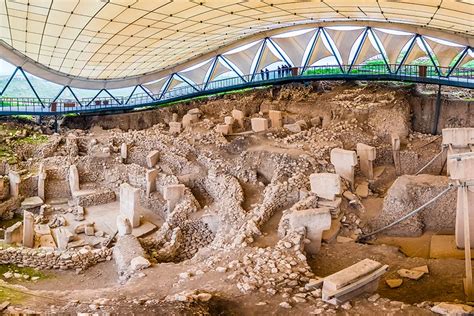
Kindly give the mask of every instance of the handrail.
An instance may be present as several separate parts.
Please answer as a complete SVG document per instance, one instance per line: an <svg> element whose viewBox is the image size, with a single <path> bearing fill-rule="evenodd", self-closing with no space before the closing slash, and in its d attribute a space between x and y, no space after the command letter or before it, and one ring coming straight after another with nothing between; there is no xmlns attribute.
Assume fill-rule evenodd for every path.
<svg viewBox="0 0 474 316"><path fill-rule="evenodd" d="M217 80L191 86L177 87L169 91L157 94L138 93L132 96L114 96L105 90L107 97L82 98L79 103L72 99L64 99L13 97L0 97L0 115L30 114L35 115L51 115L75 113L110 111L121 111L153 106L161 106L167 103L200 96L211 95L217 93L239 89L301 81L316 80L381 80L414 82L447 85L469 88L474 88L474 68L439 68L439 74L435 66L404 65L395 73L391 73L389 68L385 63L374 65L346 65L299 67L288 68L284 70L262 71L256 72L254 76L250 74Z"/></svg>

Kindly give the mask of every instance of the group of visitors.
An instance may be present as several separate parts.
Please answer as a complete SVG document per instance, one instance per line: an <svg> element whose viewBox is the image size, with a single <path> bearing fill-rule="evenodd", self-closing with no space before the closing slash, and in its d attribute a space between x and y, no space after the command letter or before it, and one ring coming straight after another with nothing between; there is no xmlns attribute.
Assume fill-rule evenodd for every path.
<svg viewBox="0 0 474 316"><path fill-rule="evenodd" d="M283 65L282 67L278 66L277 71L278 78L287 76L291 74L291 67L290 67L287 65ZM269 80L270 78L270 72L267 68L263 69L263 67L260 72L261 80Z"/></svg>

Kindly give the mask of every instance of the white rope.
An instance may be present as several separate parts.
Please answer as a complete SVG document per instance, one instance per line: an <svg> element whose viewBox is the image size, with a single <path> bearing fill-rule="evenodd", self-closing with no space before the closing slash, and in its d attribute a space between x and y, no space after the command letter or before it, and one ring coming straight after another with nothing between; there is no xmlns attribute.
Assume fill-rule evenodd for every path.
<svg viewBox="0 0 474 316"><path fill-rule="evenodd" d="M426 164L417 172L416 171L415 175L418 175L430 165L444 152L445 148L444 146L441 151Z"/></svg>
<svg viewBox="0 0 474 316"><path fill-rule="evenodd" d="M397 224L414 215L428 206L437 200L442 196L445 194L455 186L453 184L449 184L447 188L441 192L436 196L424 204L412 211L402 217L394 222L390 223L390 224L385 226L370 233L362 236L357 239L361 240L359 239L364 239L371 236L376 234L382 231L392 227Z"/></svg>

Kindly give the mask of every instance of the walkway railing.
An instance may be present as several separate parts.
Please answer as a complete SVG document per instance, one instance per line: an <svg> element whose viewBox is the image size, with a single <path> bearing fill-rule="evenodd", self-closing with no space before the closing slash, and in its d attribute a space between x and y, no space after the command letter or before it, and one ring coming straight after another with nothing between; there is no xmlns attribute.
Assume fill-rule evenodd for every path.
<svg viewBox="0 0 474 316"><path fill-rule="evenodd" d="M162 106L172 102L200 96L211 95L216 93L261 86L313 80L374 80L412 82L444 85L468 88L474 88L474 69L468 68L442 69L431 66L405 65L383 65L323 66L315 66L304 68L288 68L284 70L266 71L214 81L204 84L176 88L159 95L150 95L143 93L130 96L123 96L84 98L80 100L70 99L49 99L0 97L0 115L60 115L64 114L111 111L122 111L154 106Z"/></svg>

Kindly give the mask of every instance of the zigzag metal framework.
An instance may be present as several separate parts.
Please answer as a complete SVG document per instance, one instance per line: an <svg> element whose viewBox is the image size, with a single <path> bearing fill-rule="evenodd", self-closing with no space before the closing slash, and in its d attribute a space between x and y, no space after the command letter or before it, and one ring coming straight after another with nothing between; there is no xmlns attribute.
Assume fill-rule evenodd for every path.
<svg viewBox="0 0 474 316"><path fill-rule="evenodd" d="M323 27L314 29L308 29L304 33L293 36L294 38L307 33L312 36L307 43L302 55L305 59L302 65L298 65L294 60L288 59L287 52L278 45L278 36L266 37L237 52L230 52L216 55L214 58L187 70L176 72L158 81L163 83L154 88L152 83L136 85L130 95L121 101L104 88L100 90L92 99L81 102L73 91L70 86L64 86L54 100L41 100L21 66L17 67L0 93L0 98L9 86L18 71L25 77L37 100L44 109L46 104L51 104L55 103L64 104L59 98L66 89L71 92L79 107L90 106L104 92L110 96L111 100L106 104L121 106L147 104L151 102L137 102L137 98L132 98L138 88L146 93L140 96L140 100L151 98L152 102L162 101L174 97L173 92L188 87L192 90L186 94L190 95L207 91L211 83L220 81L213 78L226 72L234 72L241 83L252 83L258 80L257 72L262 69L278 61L290 67L297 68L300 76L311 67L309 63L313 54L318 54L317 48L328 50L335 58L341 74L351 75L355 68L360 68L356 63L360 57L368 59L381 55L386 69L383 73L394 75L402 75L402 67L406 66L412 53L417 60L423 54L428 57L437 76L448 84L454 70L459 70L459 66L473 58L468 52L473 49L469 46L452 46L444 45L419 34L410 34L411 38L403 45L408 47L399 64L395 64L395 70L393 71L385 49L380 38L378 38L372 27L365 27L352 41L352 47L358 41L360 41L348 65L343 61L341 49L334 45L336 39L331 37L327 29ZM245 75L245 70L241 69L232 60L231 55L250 50L253 54L243 56L251 62L249 75ZM434 50L445 53L450 47L455 47L454 52L459 51L452 58L444 59L444 65L442 65ZM362 52L364 45L372 45L373 50L371 56L367 56L367 52ZM472 78L465 80L465 84L457 82L457 86L472 87ZM349 31L329 29L337 35ZM277 72L272 73L273 78L279 76ZM429 46L428 40L432 42L434 47ZM27 104L36 104L31 99ZM453 66L444 67L447 63ZM457 77L462 72L457 71ZM181 84L181 88L175 87ZM453 50L449 53L453 55Z"/></svg>

